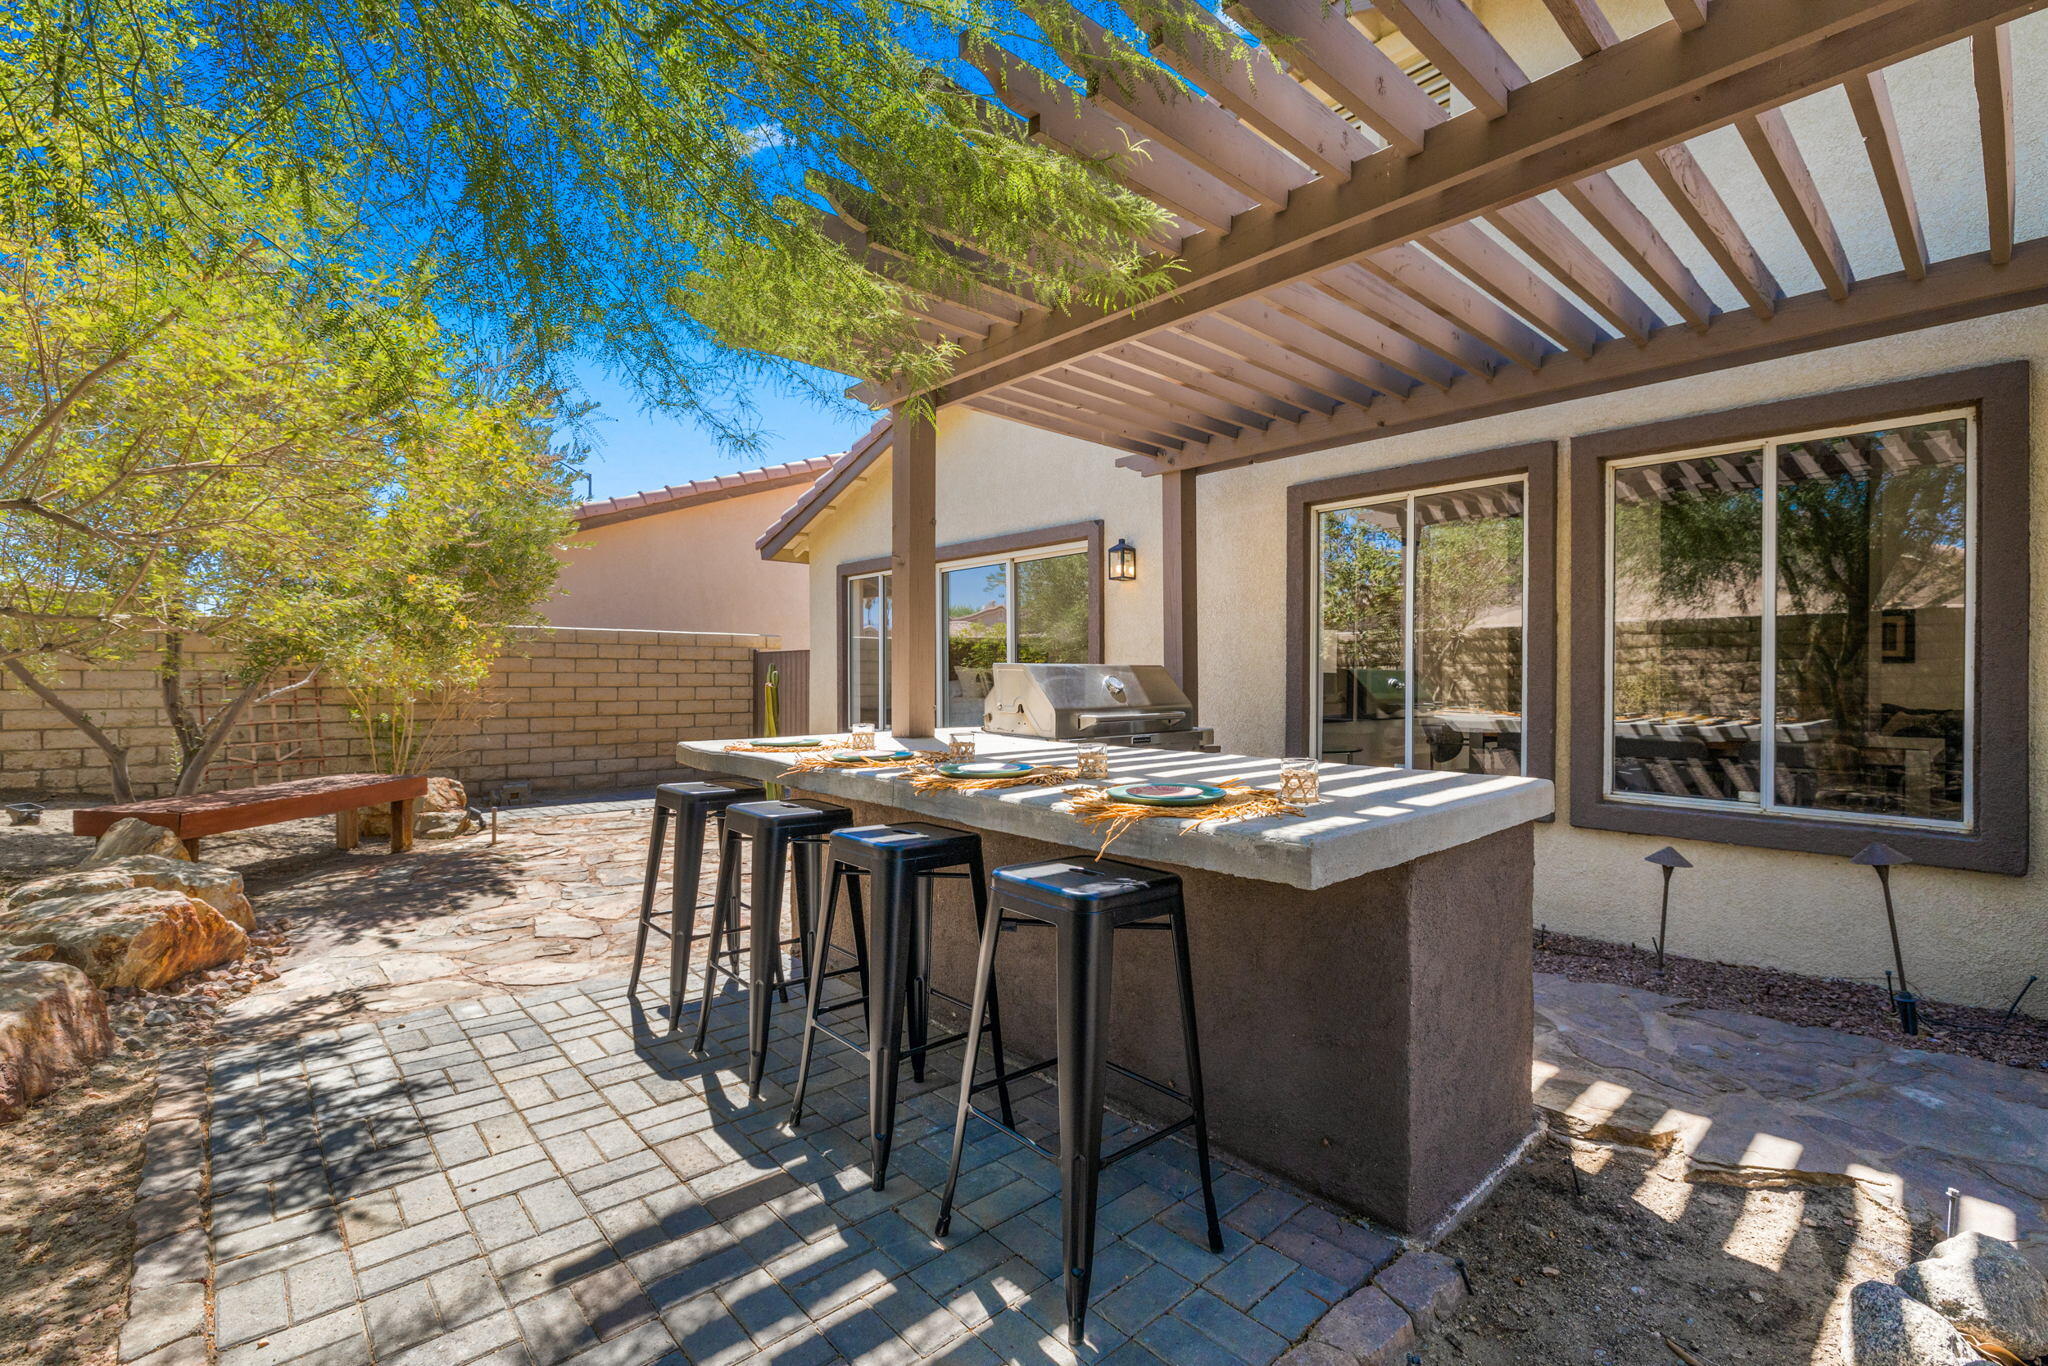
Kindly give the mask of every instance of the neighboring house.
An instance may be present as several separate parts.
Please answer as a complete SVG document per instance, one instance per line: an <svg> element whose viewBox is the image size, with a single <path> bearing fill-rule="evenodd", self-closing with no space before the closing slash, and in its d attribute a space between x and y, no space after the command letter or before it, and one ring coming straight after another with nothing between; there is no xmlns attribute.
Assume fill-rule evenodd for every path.
<svg viewBox="0 0 2048 1366"><path fill-rule="evenodd" d="M1264 123L1300 160L1212 118L1200 146L1168 106L1122 120L1171 151L1188 234L1189 277L1165 299L1128 312L949 315L964 349L932 426L884 420L760 537L765 559L808 565L813 719L894 722L908 735L977 721L989 662L1005 657L1167 663L1225 751L1551 777L1558 817L1539 830L1536 918L1550 928L1645 944L1656 931L1658 873L1642 858L1672 841L1698 865L1674 882L1670 948L1681 953L1878 981L1891 958L1876 878L1847 855L1880 840L1914 860L1893 878L1913 986L1945 998L2000 1005L2048 965L2048 874L2032 862L2048 727L2028 688L2048 667L2043 615L2048 508L2028 505L2048 444L2048 251L2039 194L2048 105L2008 98L2048 71L2048 15L1979 34L1910 32L1927 12L1875 20L1739 1L1567 5L1508 0L1473 7L1384 5L1351 21L1321 5L1248 0L1251 11L1313 30L1275 46L1319 89L1376 104L1358 156L1407 161L1322 194L1302 130L1327 124L1301 101L1275 100ZM1368 85L1382 14L1393 14L1433 59L1416 79L1452 83L1450 117ZM997 88L1055 144L1088 128L1019 67ZM1139 548L1136 580L1105 582L1105 544ZM1233 110L1263 98L1246 83L1202 79ZM1401 233L1383 240L1373 197L1398 193ZM1088 117L1117 119L1123 95L1103 83ZM1430 136L1379 150L1403 119Z"/></svg>
<svg viewBox="0 0 2048 1366"><path fill-rule="evenodd" d="M833 465L833 456L821 457L734 472L663 489L583 505L575 511L578 532L564 545L557 597L544 609L548 622L556 626L774 635L785 649L806 649L811 630L803 572L760 561L753 546L761 528L786 507L793 493Z"/></svg>

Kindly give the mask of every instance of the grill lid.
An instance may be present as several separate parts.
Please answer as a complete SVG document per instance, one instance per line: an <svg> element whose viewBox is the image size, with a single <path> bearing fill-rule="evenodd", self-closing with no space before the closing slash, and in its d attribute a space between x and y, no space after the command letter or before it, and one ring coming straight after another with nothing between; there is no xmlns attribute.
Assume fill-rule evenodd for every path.
<svg viewBox="0 0 2048 1366"><path fill-rule="evenodd" d="M1164 667L1156 665L1053 664L1002 664L993 665L990 691L985 702L984 727L994 733L1030 735L1046 739L1078 739L1194 729L1194 706Z"/></svg>

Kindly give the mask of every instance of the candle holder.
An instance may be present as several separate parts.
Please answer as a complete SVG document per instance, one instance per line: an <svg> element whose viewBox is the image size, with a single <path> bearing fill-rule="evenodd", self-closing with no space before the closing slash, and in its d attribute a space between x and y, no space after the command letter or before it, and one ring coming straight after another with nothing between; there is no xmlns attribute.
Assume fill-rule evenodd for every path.
<svg viewBox="0 0 2048 1366"><path fill-rule="evenodd" d="M1319 766L1317 760L1310 758L1289 758L1282 761L1278 796L1285 801L1304 804L1316 803L1320 800Z"/></svg>
<svg viewBox="0 0 2048 1366"><path fill-rule="evenodd" d="M1086 780L1107 780L1109 776L1107 746L1099 743L1087 743L1076 746L1076 771L1079 778Z"/></svg>
<svg viewBox="0 0 2048 1366"><path fill-rule="evenodd" d="M873 723L854 723L849 727L848 748L858 751L872 751L875 747L877 728Z"/></svg>
<svg viewBox="0 0 2048 1366"><path fill-rule="evenodd" d="M971 729L952 732L946 738L946 753L949 761L960 762L971 760L976 756L977 732Z"/></svg>

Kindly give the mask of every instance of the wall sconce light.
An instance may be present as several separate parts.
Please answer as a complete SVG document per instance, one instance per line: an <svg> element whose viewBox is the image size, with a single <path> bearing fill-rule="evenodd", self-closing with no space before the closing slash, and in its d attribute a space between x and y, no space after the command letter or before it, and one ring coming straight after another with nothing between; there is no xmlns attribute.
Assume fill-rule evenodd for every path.
<svg viewBox="0 0 2048 1366"><path fill-rule="evenodd" d="M1107 567L1108 580L1121 582L1134 581L1137 577L1137 551L1127 540L1121 539L1106 551Z"/></svg>

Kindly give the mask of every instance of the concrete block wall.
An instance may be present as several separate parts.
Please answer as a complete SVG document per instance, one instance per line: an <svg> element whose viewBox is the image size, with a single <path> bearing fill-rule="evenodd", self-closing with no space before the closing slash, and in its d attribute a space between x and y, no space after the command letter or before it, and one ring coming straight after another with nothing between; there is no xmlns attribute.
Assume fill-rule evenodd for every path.
<svg viewBox="0 0 2048 1366"><path fill-rule="evenodd" d="M753 727L752 654L780 644L773 635L522 627L487 682L484 714L469 726L461 752L448 768L478 795L499 781L526 780L535 791L639 788L687 776L672 758L676 740L743 736ZM104 796L110 789L104 757L83 735L9 676L0 673L0 792L32 796ZM166 795L176 777L177 749L162 712L155 674L147 659L99 669L71 662L47 676L63 695L132 748L131 771L139 797ZM320 762L288 770L283 777L362 769L366 752L339 691L316 684L299 699L305 734L245 727L235 740L274 739L285 753L295 744ZM208 775L207 788L245 786L280 774L220 767Z"/></svg>

